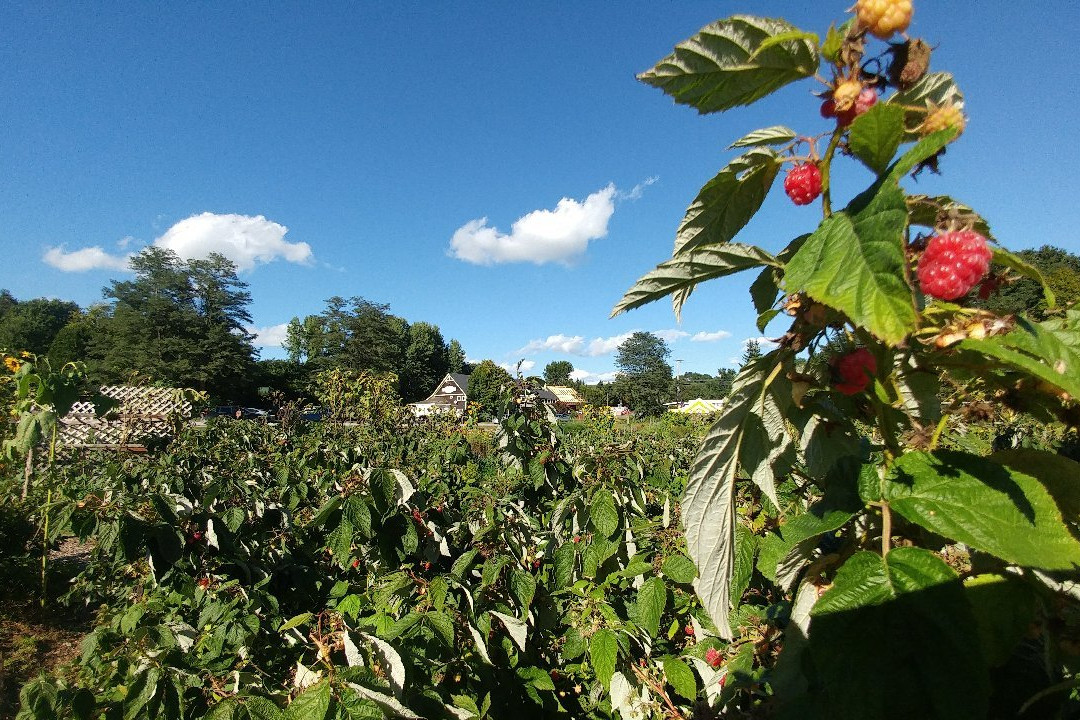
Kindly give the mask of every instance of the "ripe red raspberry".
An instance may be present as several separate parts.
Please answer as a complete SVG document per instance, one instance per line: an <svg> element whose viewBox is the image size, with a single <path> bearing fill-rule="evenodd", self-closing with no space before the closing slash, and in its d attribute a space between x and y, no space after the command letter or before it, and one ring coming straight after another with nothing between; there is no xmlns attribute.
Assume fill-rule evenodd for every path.
<svg viewBox="0 0 1080 720"><path fill-rule="evenodd" d="M796 205L805 205L810 203L820 195L822 190L821 173L817 166L812 163L804 163L795 166L788 171L784 181L785 192Z"/></svg>
<svg viewBox="0 0 1080 720"><path fill-rule="evenodd" d="M870 386L877 371L876 361L872 353L866 348L860 348L833 360L832 367L835 379L833 384L835 389L846 395L854 395L860 393Z"/></svg>
<svg viewBox="0 0 1080 720"><path fill-rule="evenodd" d="M720 667L722 663L723 657L721 653L715 648L709 648L706 652L705 659L708 664L715 669Z"/></svg>
<svg viewBox="0 0 1080 720"><path fill-rule="evenodd" d="M992 253L985 238L972 230L964 230L936 235L930 239L918 265L918 277L922 293L941 300L954 300L967 294L988 272L992 257Z"/></svg>
<svg viewBox="0 0 1080 720"><path fill-rule="evenodd" d="M695 635L695 631L692 624L687 624L684 629L684 633L689 636Z"/></svg>

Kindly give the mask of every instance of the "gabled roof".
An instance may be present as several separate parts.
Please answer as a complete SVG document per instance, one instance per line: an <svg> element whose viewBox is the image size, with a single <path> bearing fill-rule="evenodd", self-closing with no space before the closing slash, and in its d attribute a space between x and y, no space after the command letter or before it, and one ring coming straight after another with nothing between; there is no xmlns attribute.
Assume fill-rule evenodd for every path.
<svg viewBox="0 0 1080 720"><path fill-rule="evenodd" d="M548 385L545 389L555 396L557 401L563 403L583 403L584 401L578 394L574 388L566 386L556 386Z"/></svg>
<svg viewBox="0 0 1080 720"><path fill-rule="evenodd" d="M448 375L463 391L467 392L471 375L456 373L449 373Z"/></svg>

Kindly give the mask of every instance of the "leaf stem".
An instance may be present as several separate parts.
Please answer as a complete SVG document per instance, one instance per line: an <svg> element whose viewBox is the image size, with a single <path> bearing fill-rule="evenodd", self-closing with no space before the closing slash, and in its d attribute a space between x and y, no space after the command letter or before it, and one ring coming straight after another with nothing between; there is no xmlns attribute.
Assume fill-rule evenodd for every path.
<svg viewBox="0 0 1080 720"><path fill-rule="evenodd" d="M932 451L937 448L941 435L947 425L949 415L943 413L943 415L936 427L929 444L929 450Z"/></svg>
<svg viewBox="0 0 1080 720"><path fill-rule="evenodd" d="M830 217L832 213L831 204L830 172L831 162L843 132L843 128L837 127L832 136L820 166L822 185L822 205L824 218Z"/></svg>
<svg viewBox="0 0 1080 720"><path fill-rule="evenodd" d="M881 506L882 518L882 532L881 545L882 557L887 556L891 545L892 521L891 514L891 510L887 502L882 502Z"/></svg>

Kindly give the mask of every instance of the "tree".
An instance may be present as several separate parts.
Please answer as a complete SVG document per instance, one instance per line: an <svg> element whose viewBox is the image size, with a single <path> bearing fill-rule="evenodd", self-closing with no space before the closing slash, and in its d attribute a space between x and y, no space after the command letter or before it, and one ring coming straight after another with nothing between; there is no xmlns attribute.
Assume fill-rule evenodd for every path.
<svg viewBox="0 0 1080 720"><path fill-rule="evenodd" d="M309 363L315 371L337 367L355 370L368 370L380 373L391 372L401 374L404 369L409 325L404 319L390 314L389 305L372 302L361 297L343 298L335 295L326 301L326 309L320 314L292 319L287 327L286 349L293 361Z"/></svg>
<svg viewBox="0 0 1080 720"><path fill-rule="evenodd" d="M744 351L741 362L741 366L744 366L753 360L761 356L762 354L760 343L757 339L748 339L745 344Z"/></svg>
<svg viewBox="0 0 1080 720"><path fill-rule="evenodd" d="M543 371L543 377L545 382L550 385L565 385L569 383L571 374L575 368L569 361L563 360L549 362L545 367Z"/></svg>
<svg viewBox="0 0 1080 720"><path fill-rule="evenodd" d="M633 334L618 347L616 355L616 364L619 370L615 385L616 392L638 415L658 415L664 411L663 404L670 394L672 383L672 368L666 361L670 354L670 349L662 338L648 332L638 331Z"/></svg>
<svg viewBox="0 0 1080 720"><path fill-rule="evenodd" d="M469 379L467 394L469 404L479 406L480 417L490 418L498 407L500 397L507 388L514 382L509 372L491 360L484 360L475 367Z"/></svg>
<svg viewBox="0 0 1080 720"><path fill-rule="evenodd" d="M423 322L418 322L408 326L408 344L405 354L405 363L401 375L401 396L406 403L427 397L435 386L450 370L450 362L448 349L438 326Z"/></svg>
<svg viewBox="0 0 1080 720"><path fill-rule="evenodd" d="M466 355L459 341L453 338L449 343L448 350L449 372L454 373L463 373L467 374L471 372L471 368L467 369Z"/></svg>
<svg viewBox="0 0 1080 720"><path fill-rule="evenodd" d="M82 311L76 303L52 299L40 298L19 302L8 291L4 290L0 299L0 348L16 351L28 351L37 355L45 355L58 333Z"/></svg>
<svg viewBox="0 0 1080 720"><path fill-rule="evenodd" d="M251 334L245 328L252 321L248 309L251 299L246 284L238 279L234 263L216 252L207 258L183 261L171 250L150 246L132 258L131 265L136 275L134 280L113 283L103 291L112 302L109 314L101 323L102 332L92 338L90 348L96 370L107 381L124 381L132 373L137 372L154 380L177 386L187 386L210 392L215 397L227 398L242 390L247 383L254 357Z"/></svg>
<svg viewBox="0 0 1080 720"><path fill-rule="evenodd" d="M1015 254L1039 270L1056 297L1057 304L1063 306L1080 301L1080 256L1052 246L1044 246L1036 250L1021 250ZM1035 319L1044 319L1047 307L1043 290L1034 279L1023 277L999 288L987 298L974 304L998 314L1017 314L1026 313Z"/></svg>

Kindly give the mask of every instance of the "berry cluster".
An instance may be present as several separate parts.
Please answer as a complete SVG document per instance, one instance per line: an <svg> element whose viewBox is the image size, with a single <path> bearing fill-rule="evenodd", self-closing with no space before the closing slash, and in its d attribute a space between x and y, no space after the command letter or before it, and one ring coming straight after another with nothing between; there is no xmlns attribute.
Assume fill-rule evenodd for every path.
<svg viewBox="0 0 1080 720"><path fill-rule="evenodd" d="M917 275L923 293L938 299L951 301L968 294L988 272L992 257L992 253L985 238L972 230L964 230L936 235L930 239L918 265Z"/></svg>

